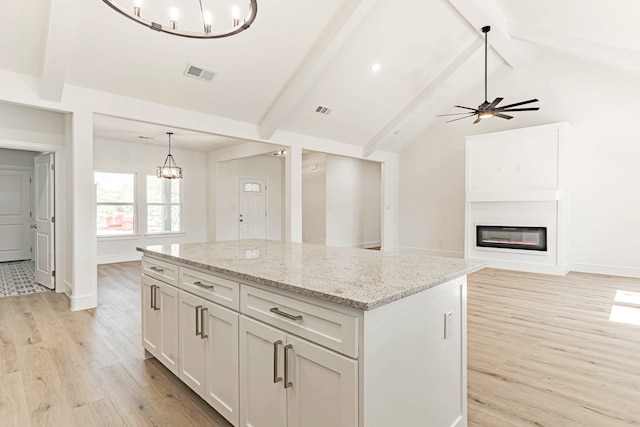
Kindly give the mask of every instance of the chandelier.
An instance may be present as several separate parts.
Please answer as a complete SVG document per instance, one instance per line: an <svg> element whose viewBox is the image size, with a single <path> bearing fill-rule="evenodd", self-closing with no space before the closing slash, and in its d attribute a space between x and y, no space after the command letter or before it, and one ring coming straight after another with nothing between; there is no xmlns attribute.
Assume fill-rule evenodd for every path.
<svg viewBox="0 0 640 427"><path fill-rule="evenodd" d="M182 172L182 168L177 166L171 154L171 138L172 132L167 132L169 139L169 151L163 166L157 166L157 178L174 179L179 179L183 178Z"/></svg>
<svg viewBox="0 0 640 427"><path fill-rule="evenodd" d="M103 0L107 5L128 18L153 30L184 37L193 38L218 38L227 37L241 32L249 28L255 19L257 12L257 0L251 0L243 7L239 5L239 0Z"/></svg>

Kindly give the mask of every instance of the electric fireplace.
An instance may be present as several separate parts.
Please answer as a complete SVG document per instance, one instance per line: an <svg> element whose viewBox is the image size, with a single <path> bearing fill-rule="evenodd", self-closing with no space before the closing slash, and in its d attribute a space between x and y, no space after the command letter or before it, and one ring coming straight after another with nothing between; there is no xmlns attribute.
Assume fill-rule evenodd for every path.
<svg viewBox="0 0 640 427"><path fill-rule="evenodd" d="M513 249L539 251L547 252L547 227L527 227L519 226L515 227L509 226L494 226L476 225L476 247Z"/></svg>

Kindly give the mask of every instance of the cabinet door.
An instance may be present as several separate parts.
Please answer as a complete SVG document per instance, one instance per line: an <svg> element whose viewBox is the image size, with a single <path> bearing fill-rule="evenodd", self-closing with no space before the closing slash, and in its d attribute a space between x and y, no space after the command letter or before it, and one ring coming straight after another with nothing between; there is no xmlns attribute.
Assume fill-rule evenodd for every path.
<svg viewBox="0 0 640 427"><path fill-rule="evenodd" d="M286 405L286 394L282 378L284 374L283 351L287 335L283 332L240 315L240 427L285 427L287 422Z"/></svg>
<svg viewBox="0 0 640 427"><path fill-rule="evenodd" d="M205 394L205 349L206 341L199 332L202 330L201 315L201 311L207 303L202 299L187 293L183 291L179 291L180 314L179 323L180 332L179 335L180 349L179 368L179 378L203 398Z"/></svg>
<svg viewBox="0 0 640 427"><path fill-rule="evenodd" d="M179 345L179 333L178 329L179 315L179 292L177 288L163 283L158 282L159 287L156 291L156 306L160 309L156 311L159 316L158 322L160 326L159 339L159 350L156 356L160 362L176 375L178 375Z"/></svg>
<svg viewBox="0 0 640 427"><path fill-rule="evenodd" d="M289 335L287 339L287 347L285 357L286 362L287 376L291 384L287 389L288 427L358 427L358 377L357 362L353 360L299 338Z"/></svg>
<svg viewBox="0 0 640 427"><path fill-rule="evenodd" d="M239 315L208 301L205 312L205 326L203 330L207 337L205 370L206 374L206 401L223 416L235 426L239 424L238 397L239 367L238 348Z"/></svg>
<svg viewBox="0 0 640 427"><path fill-rule="evenodd" d="M159 350L158 350L160 330L160 324L158 320L158 315L152 303L154 300L155 287L158 286L158 282L151 278L143 275L141 279L141 310L142 332L142 343L144 348L150 353L157 357Z"/></svg>

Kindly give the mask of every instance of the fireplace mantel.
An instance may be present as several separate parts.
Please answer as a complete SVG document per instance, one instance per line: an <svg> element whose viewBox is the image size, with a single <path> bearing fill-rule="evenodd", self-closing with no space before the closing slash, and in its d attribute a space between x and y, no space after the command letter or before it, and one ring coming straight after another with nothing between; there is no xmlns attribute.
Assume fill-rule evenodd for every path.
<svg viewBox="0 0 640 427"><path fill-rule="evenodd" d="M466 137L466 191L465 214L465 259L483 261L490 267L554 274L563 274L567 273L566 248L567 224L567 160L570 126L566 122ZM487 247L477 244L477 226L514 227L536 227L545 229L546 251L535 251L505 247Z"/></svg>

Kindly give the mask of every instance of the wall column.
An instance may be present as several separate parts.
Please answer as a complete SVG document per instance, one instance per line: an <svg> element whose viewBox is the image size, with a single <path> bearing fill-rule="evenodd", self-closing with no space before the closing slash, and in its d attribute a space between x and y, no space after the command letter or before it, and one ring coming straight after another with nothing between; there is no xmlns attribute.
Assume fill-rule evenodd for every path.
<svg viewBox="0 0 640 427"><path fill-rule="evenodd" d="M73 111L71 122L71 144L69 169L70 173L70 222L69 226L72 236L71 241L72 271L71 309L73 311L97 307L97 243L94 210L95 203L93 165L93 135L92 112L85 110Z"/></svg>
<svg viewBox="0 0 640 427"><path fill-rule="evenodd" d="M287 155L285 161L285 241L290 242L302 242L302 149L296 146L292 146L286 149Z"/></svg>

